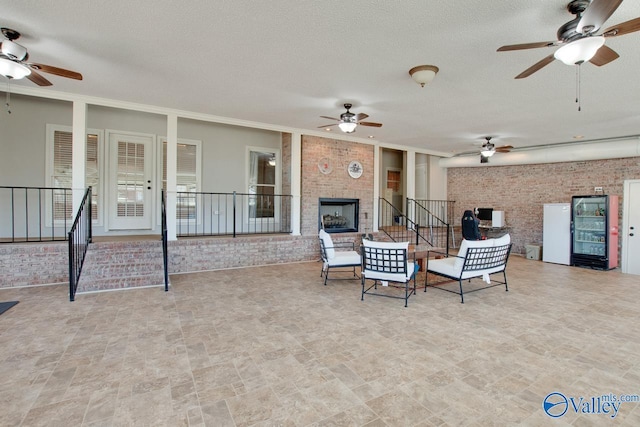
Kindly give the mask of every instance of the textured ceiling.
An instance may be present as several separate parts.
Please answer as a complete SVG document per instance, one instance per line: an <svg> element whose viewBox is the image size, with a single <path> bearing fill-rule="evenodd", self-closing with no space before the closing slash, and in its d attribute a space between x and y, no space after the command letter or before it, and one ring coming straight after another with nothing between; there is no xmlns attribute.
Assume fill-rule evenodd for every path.
<svg viewBox="0 0 640 427"><path fill-rule="evenodd" d="M353 112L369 114L368 121L384 123L381 128L359 127L354 136L374 136L377 141L454 154L476 149L484 135L494 135L496 145L510 144L518 148L572 141L574 134L591 140L640 134L640 32L607 39L607 45L621 54L619 59L600 68L588 63L581 67L582 112L576 108L576 69L556 61L526 79L514 80L514 76L554 51L552 47L510 52L495 52L500 45L555 40L556 29L574 17L566 11L566 0L480 0L316 1L310 0L228 1L112 0L107 2L80 0L49 1L27 0L1 0L0 26L16 29L24 35L18 42L29 50L30 60L82 72L83 82L45 74L53 84L51 90L87 95L314 131L328 122L319 115L339 117L344 102L354 103ZM423 89L409 78L408 69L421 64L434 64L441 69L432 84ZM640 1L626 0L605 24L605 28L640 16ZM11 85L35 86L24 79Z"/></svg>

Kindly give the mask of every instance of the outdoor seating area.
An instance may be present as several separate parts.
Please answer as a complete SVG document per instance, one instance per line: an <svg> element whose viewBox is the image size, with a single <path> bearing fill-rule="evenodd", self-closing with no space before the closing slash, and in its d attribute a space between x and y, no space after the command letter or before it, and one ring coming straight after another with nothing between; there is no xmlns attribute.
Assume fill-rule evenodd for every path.
<svg viewBox="0 0 640 427"><path fill-rule="evenodd" d="M326 287L327 280L361 280L361 301L366 294L391 298L403 299L407 308L409 297L416 294L416 277L422 269L421 261L424 265L424 292L431 287L460 295L463 304L464 294L463 281L474 284L466 289L467 293L502 285L508 290L506 267L511 249L511 236L507 234L499 238L479 240L463 240L457 255L453 256L445 252L433 250L424 250L405 242L376 241L363 238L359 253L355 249L355 242L334 244L331 235L320 229L319 238L323 266L321 272ZM329 271L334 268L334 277L329 279ZM350 274L336 277L337 272ZM457 282L457 288L453 289L450 284ZM361 276L356 272L359 267ZM492 275L501 274L501 278ZM434 276L445 280L436 280ZM401 292L393 291L400 288ZM419 254L420 260L415 259Z"/></svg>

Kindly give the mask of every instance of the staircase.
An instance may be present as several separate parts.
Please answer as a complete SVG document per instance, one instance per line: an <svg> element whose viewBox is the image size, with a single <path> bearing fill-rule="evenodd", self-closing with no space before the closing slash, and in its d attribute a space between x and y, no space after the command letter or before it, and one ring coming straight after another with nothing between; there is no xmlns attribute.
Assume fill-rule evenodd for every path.
<svg viewBox="0 0 640 427"><path fill-rule="evenodd" d="M424 245L433 249L447 252L451 247L452 240L453 235L450 236L451 226L436 216L421 203L411 199L407 199L407 212L410 212L410 217L406 215L384 198L379 198L379 224L378 229L386 234L391 240L398 241L408 241L416 246L420 246Z"/></svg>
<svg viewBox="0 0 640 427"><path fill-rule="evenodd" d="M162 243L158 236L154 236L153 240L95 242L90 244L86 257L78 285L77 293L152 286L164 286L164 272Z"/></svg>

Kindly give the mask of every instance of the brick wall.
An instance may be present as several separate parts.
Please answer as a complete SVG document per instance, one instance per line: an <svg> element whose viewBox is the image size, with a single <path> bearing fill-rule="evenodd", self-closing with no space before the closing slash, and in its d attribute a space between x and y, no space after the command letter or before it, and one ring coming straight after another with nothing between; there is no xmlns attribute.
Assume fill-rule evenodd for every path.
<svg viewBox="0 0 640 427"><path fill-rule="evenodd" d="M318 230L318 198L352 198L359 199L359 231L364 232L365 228L370 232L372 228L373 211L374 169L374 146L306 135L302 137L301 205L301 235L317 236ZM349 163L355 160L359 161L363 167L363 172L360 178L356 179L350 177L347 170ZM318 167L319 160L325 157L329 159L332 167L332 172L328 174L323 174Z"/></svg>
<svg viewBox="0 0 640 427"><path fill-rule="evenodd" d="M527 243L542 243L543 217L543 203L569 203L573 195L593 195L595 186L603 187L604 194L620 195L620 210L619 226L622 226L622 200L624 179L640 179L640 157L632 158L547 164L448 169L448 200L455 200L454 224L457 226L464 210L476 207L488 207L505 211L505 219L512 235L514 253L524 253Z"/></svg>
<svg viewBox="0 0 640 427"><path fill-rule="evenodd" d="M4 244L0 245L0 288L27 286L57 283L68 283L69 279L68 260L68 242L53 242L51 243L38 243Z"/></svg>
<svg viewBox="0 0 640 427"><path fill-rule="evenodd" d="M320 250L317 235L307 236L270 235L268 236L248 236L236 238L217 238L185 239L169 242L169 273L179 273L230 268L319 260L320 256ZM354 237L350 235L352 242Z"/></svg>

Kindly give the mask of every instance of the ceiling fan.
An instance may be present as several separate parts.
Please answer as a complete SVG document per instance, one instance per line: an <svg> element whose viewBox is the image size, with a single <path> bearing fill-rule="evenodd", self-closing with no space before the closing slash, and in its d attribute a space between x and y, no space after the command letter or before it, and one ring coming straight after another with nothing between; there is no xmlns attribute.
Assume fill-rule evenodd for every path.
<svg viewBox="0 0 640 427"><path fill-rule="evenodd" d="M510 152L513 146L509 145L499 146L501 147L497 147L491 142L492 136L488 136L484 137L486 141L482 146L482 150L480 152L480 163L488 163L490 157L497 153L506 153Z"/></svg>
<svg viewBox="0 0 640 427"><path fill-rule="evenodd" d="M21 79L25 77L39 86L50 86L53 84L38 72L40 71L63 77L79 80L83 79L82 75L77 72L39 63L27 62L29 58L29 54L26 48L15 42L21 35L18 31L7 28L1 28L0 30L6 39L0 42L0 74L9 79Z"/></svg>
<svg viewBox="0 0 640 427"><path fill-rule="evenodd" d="M640 17L612 26L597 34L603 24L617 9L624 0L572 0L567 6L567 10L576 17L563 25L557 30L557 41L538 42L503 46L497 49L498 52L507 51L560 46L554 53L547 56L515 77L517 79L526 78L557 59L568 65L579 65L587 61L597 66L603 66L619 57L618 53L604 44L606 38L620 36L640 30Z"/></svg>
<svg viewBox="0 0 640 427"><path fill-rule="evenodd" d="M382 123L368 122L360 121L369 117L367 114L361 113L356 114L351 112L352 104L345 102L344 107L347 111L341 114L339 119L326 116L319 116L323 118L337 121L339 123L328 124L330 125L319 126L319 128L325 128L337 125L344 133L353 133L358 125L376 127L381 127Z"/></svg>

